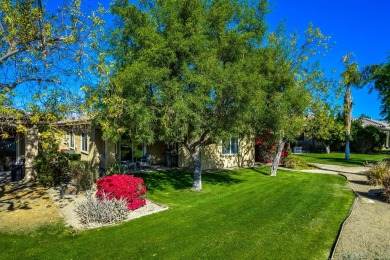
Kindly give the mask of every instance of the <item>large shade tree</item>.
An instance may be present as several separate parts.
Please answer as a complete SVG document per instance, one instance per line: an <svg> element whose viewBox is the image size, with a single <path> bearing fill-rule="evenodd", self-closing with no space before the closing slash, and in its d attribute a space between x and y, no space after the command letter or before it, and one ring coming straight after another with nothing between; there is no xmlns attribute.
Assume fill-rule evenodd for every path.
<svg viewBox="0 0 390 260"><path fill-rule="evenodd" d="M9 137L9 126L12 121L16 122L24 115L23 111L29 112L31 122L42 126L79 111L84 95L80 88L84 84L97 79L88 72L97 71L97 57L93 51L98 47L97 42L103 31L103 22L102 17L105 11L101 8L88 14L84 13L79 0L72 0L55 3L59 6L57 10L48 10L45 0L5 0L0 2L0 119L0 135L4 138ZM23 131L21 124L17 129Z"/></svg>
<svg viewBox="0 0 390 260"><path fill-rule="evenodd" d="M264 54L267 58L261 70L262 74L267 75L267 85L265 89L266 97L266 102L263 116L259 119L258 130L266 129L272 132L278 143L276 152L272 162L271 171L270 176L276 176L277 170L279 164L282 151L287 141L293 141L301 134L304 129L305 116L307 114L310 102L315 95L320 92L326 91L328 85L325 83L323 71L320 69L317 56L324 53L329 49L328 43L329 37L323 35L319 29L313 27L311 23L306 31L304 40L299 40L298 33L286 38L283 27L268 36L268 46Z"/></svg>
<svg viewBox="0 0 390 260"><path fill-rule="evenodd" d="M194 174L193 189L202 190L201 175L201 151L208 145L217 143L224 138L236 137L248 127L245 123L254 104L257 103L257 109L263 102L261 90L265 83L264 77L260 72L257 56L266 30L264 15L268 12L266 0L256 3L241 1L166 0L168 1L141 1L140 5L134 5L126 1L116 1L112 6L113 13L117 16L116 28L112 33L112 53L116 63L116 71L110 86L106 86L106 93L98 107L103 114L100 121L106 137L114 139L127 132L135 141L149 143L160 140L170 143L180 142L185 148L193 162Z"/></svg>

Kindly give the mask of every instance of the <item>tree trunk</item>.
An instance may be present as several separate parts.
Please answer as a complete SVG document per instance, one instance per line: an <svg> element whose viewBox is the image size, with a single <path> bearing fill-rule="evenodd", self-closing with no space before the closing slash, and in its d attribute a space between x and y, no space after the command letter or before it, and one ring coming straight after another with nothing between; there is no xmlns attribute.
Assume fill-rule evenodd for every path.
<svg viewBox="0 0 390 260"><path fill-rule="evenodd" d="M346 132L345 137L345 159L348 160L350 159L350 134L352 119L351 120L352 109L353 101L352 103L351 93L351 89L349 85L348 84L344 99L344 107L345 127Z"/></svg>
<svg viewBox="0 0 390 260"><path fill-rule="evenodd" d="M271 172L270 176L276 176L277 171L279 163L281 156L285 143L282 138L279 141L277 152L273 160L271 168Z"/></svg>
<svg viewBox="0 0 390 260"><path fill-rule="evenodd" d="M345 152L345 158L346 160L350 160L350 137L348 134L346 137Z"/></svg>
<svg viewBox="0 0 390 260"><path fill-rule="evenodd" d="M329 154L330 154L330 145L325 145L326 153Z"/></svg>
<svg viewBox="0 0 390 260"><path fill-rule="evenodd" d="M201 176L202 172L201 165L201 151L200 147L195 147L197 148L194 148L191 154L191 155L193 162L194 167L193 176L194 181L193 182L192 189L198 191L202 190Z"/></svg>

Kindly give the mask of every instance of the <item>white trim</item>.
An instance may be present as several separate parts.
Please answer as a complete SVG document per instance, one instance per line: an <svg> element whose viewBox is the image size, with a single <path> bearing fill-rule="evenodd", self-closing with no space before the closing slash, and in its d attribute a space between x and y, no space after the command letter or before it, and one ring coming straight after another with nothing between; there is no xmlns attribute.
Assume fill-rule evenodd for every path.
<svg viewBox="0 0 390 260"><path fill-rule="evenodd" d="M222 139L221 144L221 155L225 156L226 155L235 155L239 154L239 143L238 138L230 138L229 141L229 152L224 152L224 142ZM236 151L234 152L232 152L233 143L232 140L235 140L236 142Z"/></svg>
<svg viewBox="0 0 390 260"><path fill-rule="evenodd" d="M81 146L80 144L81 150L80 148L81 152L86 153L88 153L88 135L84 132L82 132L81 135ZM85 141L85 150L84 147L84 139Z"/></svg>
<svg viewBox="0 0 390 260"><path fill-rule="evenodd" d="M69 134L70 138L69 139L69 148L75 149L75 137L73 132L72 130Z"/></svg>

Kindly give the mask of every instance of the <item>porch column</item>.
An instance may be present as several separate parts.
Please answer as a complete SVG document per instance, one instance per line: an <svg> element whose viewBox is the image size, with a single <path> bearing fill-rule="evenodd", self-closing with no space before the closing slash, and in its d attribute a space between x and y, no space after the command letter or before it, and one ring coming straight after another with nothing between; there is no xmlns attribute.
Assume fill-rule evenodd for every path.
<svg viewBox="0 0 390 260"><path fill-rule="evenodd" d="M16 150L16 156L15 160L18 161L20 160L20 156L23 155L21 150L22 144L21 146L21 142L24 142L24 139L21 133L16 133L16 146L15 144Z"/></svg>
<svg viewBox="0 0 390 260"><path fill-rule="evenodd" d="M28 181L32 180L36 178L36 175L33 169L34 162L34 158L38 155L38 129L35 125L31 127L27 127L27 131L25 137L25 154L25 176L24 181Z"/></svg>

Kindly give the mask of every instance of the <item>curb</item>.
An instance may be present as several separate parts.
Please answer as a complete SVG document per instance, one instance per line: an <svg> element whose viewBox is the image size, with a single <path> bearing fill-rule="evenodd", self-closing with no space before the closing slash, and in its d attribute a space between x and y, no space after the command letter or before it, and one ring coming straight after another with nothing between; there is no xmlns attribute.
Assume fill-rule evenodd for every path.
<svg viewBox="0 0 390 260"><path fill-rule="evenodd" d="M359 197L359 195L351 188L354 194L355 194L355 198L353 203L351 207L347 217L342 223L340 226L340 228L335 242L332 247L330 255L328 259L332 260L339 241L345 225L346 223L349 219L352 214L353 210L354 210ZM338 174L342 176L349 182L347 178L344 174L338 173Z"/></svg>

